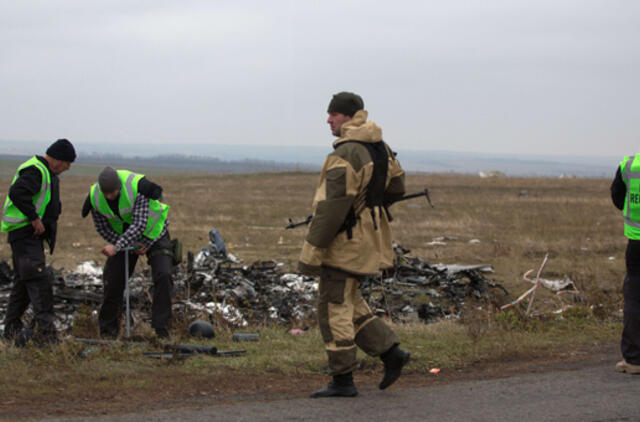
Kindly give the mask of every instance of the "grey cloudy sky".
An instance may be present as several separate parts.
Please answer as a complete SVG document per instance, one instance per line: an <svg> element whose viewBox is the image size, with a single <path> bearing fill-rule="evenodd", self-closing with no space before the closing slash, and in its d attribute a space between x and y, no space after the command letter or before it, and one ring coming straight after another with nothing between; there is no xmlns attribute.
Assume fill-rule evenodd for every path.
<svg viewBox="0 0 640 422"><path fill-rule="evenodd" d="M347 89L361 94L372 119L381 124L385 137L394 147L432 150L593 155L617 155L639 152L640 90L640 3L636 0L590 0L348 1L271 1L0 0L0 140L37 140L67 137L80 144L101 142L163 144L189 143L275 145L328 145L331 139L326 121L326 107L332 93Z"/></svg>

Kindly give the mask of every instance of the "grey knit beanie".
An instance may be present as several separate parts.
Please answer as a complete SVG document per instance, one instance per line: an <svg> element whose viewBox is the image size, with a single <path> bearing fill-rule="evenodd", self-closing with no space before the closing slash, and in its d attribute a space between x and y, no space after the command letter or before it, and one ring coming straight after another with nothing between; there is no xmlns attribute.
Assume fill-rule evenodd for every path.
<svg viewBox="0 0 640 422"><path fill-rule="evenodd" d="M112 193L121 188L121 181L119 176L116 170L108 166L101 170L103 171L99 174L98 181L100 188L103 193Z"/></svg>

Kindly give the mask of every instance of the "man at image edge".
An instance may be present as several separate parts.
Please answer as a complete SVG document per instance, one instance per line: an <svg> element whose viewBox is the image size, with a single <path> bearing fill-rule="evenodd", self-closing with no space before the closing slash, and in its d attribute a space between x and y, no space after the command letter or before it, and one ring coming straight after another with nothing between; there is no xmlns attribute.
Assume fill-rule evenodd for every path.
<svg viewBox="0 0 640 422"><path fill-rule="evenodd" d="M20 165L14 177L5 202L1 230L8 233L8 240L11 246L15 277L4 321L6 338L21 337L19 343L23 343L33 336L37 343L57 341L53 305L53 276L46 267L43 240L48 241L50 253L54 251L57 229L57 221L61 211L58 175L69 169L76 156L75 147L66 139L59 139L46 150L45 156L36 155ZM32 306L34 314L35 332L26 331L21 334L23 327L21 319L30 302Z"/></svg>

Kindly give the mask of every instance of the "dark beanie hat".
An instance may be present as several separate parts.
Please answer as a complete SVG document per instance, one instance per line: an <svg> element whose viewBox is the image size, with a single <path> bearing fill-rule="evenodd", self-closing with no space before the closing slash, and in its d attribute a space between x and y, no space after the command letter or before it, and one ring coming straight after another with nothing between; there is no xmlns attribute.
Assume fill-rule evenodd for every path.
<svg viewBox="0 0 640 422"><path fill-rule="evenodd" d="M106 166L99 175L98 181L100 188L103 193L110 193L114 192L119 189L121 189L122 185L120 178L116 170L108 166Z"/></svg>
<svg viewBox="0 0 640 422"><path fill-rule="evenodd" d="M343 114L351 117L358 111L364 109L364 104L362 99L359 95L349 92L341 92L334 95L328 107L327 112L331 113L332 112L342 113Z"/></svg>
<svg viewBox="0 0 640 422"><path fill-rule="evenodd" d="M76 153L74 148L70 141L66 139L59 139L51 145L46 151L46 154L51 157L55 159L67 162L74 162L76 157Z"/></svg>

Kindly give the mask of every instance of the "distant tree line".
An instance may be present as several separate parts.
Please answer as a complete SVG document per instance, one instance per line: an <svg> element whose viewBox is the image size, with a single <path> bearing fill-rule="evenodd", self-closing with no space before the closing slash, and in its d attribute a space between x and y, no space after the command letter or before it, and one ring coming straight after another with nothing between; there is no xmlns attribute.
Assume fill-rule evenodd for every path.
<svg viewBox="0 0 640 422"><path fill-rule="evenodd" d="M151 156L126 156L110 153L84 153L80 152L77 160L77 164L109 165L116 168L137 168L160 169L178 171L189 171L215 173L250 173L273 172L302 171L317 171L318 168L306 164L288 163L269 160L256 160L252 159L236 160L224 160L214 157L174 154L166 154ZM19 160L28 158L23 156L0 154L0 160Z"/></svg>

